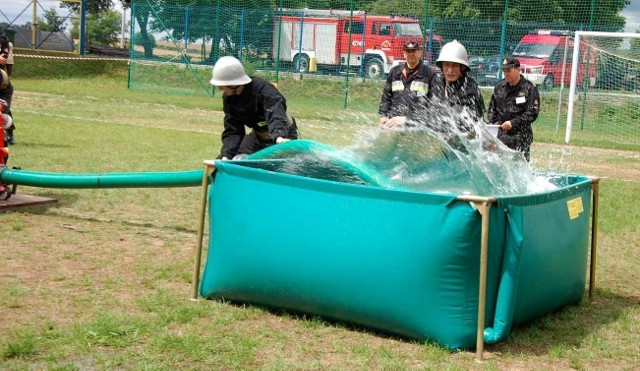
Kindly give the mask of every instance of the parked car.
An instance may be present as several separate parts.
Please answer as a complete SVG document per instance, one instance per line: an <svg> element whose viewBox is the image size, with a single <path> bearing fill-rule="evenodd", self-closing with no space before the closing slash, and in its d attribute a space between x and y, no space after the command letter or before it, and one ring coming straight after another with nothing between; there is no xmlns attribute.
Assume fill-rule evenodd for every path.
<svg viewBox="0 0 640 371"><path fill-rule="evenodd" d="M470 62L470 73L472 77L474 77L479 86L494 86L499 80L498 76L501 71L501 61L500 56L496 55L485 57L480 61L475 60ZM501 73L499 77L502 77Z"/></svg>
<svg viewBox="0 0 640 371"><path fill-rule="evenodd" d="M476 75L476 71L479 69L483 62L485 58L484 57L476 56L470 56L468 60L469 63L470 73L475 79Z"/></svg>
<svg viewBox="0 0 640 371"><path fill-rule="evenodd" d="M637 67L629 67L628 71L624 77L624 89L635 92L640 94L640 69Z"/></svg>
<svg viewBox="0 0 640 371"><path fill-rule="evenodd" d="M476 67L480 65L484 61L485 57L477 56L470 56L468 60L470 67Z"/></svg>

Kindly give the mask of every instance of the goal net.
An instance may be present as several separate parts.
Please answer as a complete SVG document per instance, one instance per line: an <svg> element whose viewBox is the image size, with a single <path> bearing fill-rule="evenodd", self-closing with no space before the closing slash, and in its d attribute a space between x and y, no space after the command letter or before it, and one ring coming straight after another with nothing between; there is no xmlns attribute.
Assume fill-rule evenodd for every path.
<svg viewBox="0 0 640 371"><path fill-rule="evenodd" d="M575 39L573 56L571 67L571 80L569 93L565 142L583 145L593 145L636 150L640 149L640 33L625 33L577 31Z"/></svg>

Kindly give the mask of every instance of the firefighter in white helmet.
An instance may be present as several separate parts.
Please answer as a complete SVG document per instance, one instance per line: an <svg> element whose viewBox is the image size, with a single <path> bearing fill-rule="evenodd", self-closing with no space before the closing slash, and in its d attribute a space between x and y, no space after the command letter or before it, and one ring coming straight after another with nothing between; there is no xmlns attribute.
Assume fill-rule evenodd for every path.
<svg viewBox="0 0 640 371"><path fill-rule="evenodd" d="M485 108L483 99L478 86L473 77L468 75L469 67L468 57L466 48L455 39L442 47L439 57L436 61L436 65L442 70L442 78L444 86L441 98L452 107L457 107L458 110L465 107L478 118L483 118Z"/></svg>
<svg viewBox="0 0 640 371"><path fill-rule="evenodd" d="M299 138L295 121L287 112L286 98L269 82L259 77L250 77L246 75L244 68L239 60L231 56L224 56L219 59L214 66L210 83L223 92L224 127L222 135L222 149L218 158L225 160L232 159L238 159L272 145ZM245 132L247 127L251 129L250 133Z"/></svg>
<svg viewBox="0 0 640 371"><path fill-rule="evenodd" d="M408 118L408 122L412 125L425 127L440 134L442 139L448 143L449 147L462 153L468 153L465 142L478 136L474 128L476 122L482 122L484 113L484 102L477 84L473 78L468 75L469 67L468 57L465 47L455 40L446 44L442 48L436 63L441 71L436 73L434 94L429 107L411 113ZM445 148L443 152L446 158L453 158L448 152ZM466 110L468 114L461 114Z"/></svg>

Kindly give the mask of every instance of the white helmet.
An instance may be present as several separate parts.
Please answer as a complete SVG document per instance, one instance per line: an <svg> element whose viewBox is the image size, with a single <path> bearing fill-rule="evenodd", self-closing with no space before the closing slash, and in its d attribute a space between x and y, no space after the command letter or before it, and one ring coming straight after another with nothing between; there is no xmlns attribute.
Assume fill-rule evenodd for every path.
<svg viewBox="0 0 640 371"><path fill-rule="evenodd" d="M456 40L450 42L445 44L442 48L438 58L435 64L440 68L442 68L442 62L452 62L460 64L464 66L468 69L469 65L467 52L464 46Z"/></svg>
<svg viewBox="0 0 640 371"><path fill-rule="evenodd" d="M231 86L246 85L252 81L250 77L246 75L244 68L239 60L231 56L225 56L218 59L213 68L212 74L212 78L209 83L216 86Z"/></svg>
<svg viewBox="0 0 640 371"><path fill-rule="evenodd" d="M8 129L12 127L12 117L7 114L2 114L4 123L3 127L5 128L3 129Z"/></svg>

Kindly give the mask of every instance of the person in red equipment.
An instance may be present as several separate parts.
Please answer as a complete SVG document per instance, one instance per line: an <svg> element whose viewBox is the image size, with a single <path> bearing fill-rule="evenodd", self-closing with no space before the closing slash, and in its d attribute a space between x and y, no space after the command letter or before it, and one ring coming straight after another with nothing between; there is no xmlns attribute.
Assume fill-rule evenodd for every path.
<svg viewBox="0 0 640 371"><path fill-rule="evenodd" d="M238 159L275 144L299 138L295 121L287 112L286 98L269 82L259 77L250 77L246 75L244 68L239 60L231 56L226 56L219 59L213 67L211 83L223 92L224 129L222 135L222 149L219 158L223 160ZM245 126L253 130L248 135Z"/></svg>
<svg viewBox="0 0 640 371"><path fill-rule="evenodd" d="M424 111L429 105L429 100L442 89L441 85L432 69L421 60L421 47L417 41L408 41L404 46L404 55L406 63L395 66L390 71L384 87L379 107L380 124L383 128L400 127L405 125L407 117L418 111Z"/></svg>

